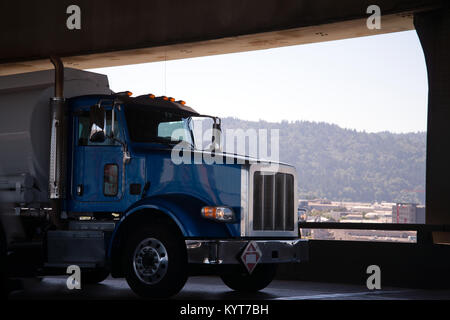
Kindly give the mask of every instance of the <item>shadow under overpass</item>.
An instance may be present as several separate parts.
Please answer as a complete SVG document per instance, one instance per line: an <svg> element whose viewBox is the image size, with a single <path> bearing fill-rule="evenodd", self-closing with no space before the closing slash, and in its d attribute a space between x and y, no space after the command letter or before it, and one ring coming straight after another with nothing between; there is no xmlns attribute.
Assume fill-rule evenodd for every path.
<svg viewBox="0 0 450 320"><path fill-rule="evenodd" d="M417 243L405 243L361 241L327 240L309 240L309 261L298 264L287 264L279 266L277 278L284 280L293 280L350 283L365 285L368 277L367 268L371 265L377 265L381 272L381 285L389 286L430 289L437 289L450 288L450 245L433 243L432 238L433 232L450 230L450 226L436 225L359 223L306 223L299 223L300 228L375 230L412 230L417 231Z"/></svg>

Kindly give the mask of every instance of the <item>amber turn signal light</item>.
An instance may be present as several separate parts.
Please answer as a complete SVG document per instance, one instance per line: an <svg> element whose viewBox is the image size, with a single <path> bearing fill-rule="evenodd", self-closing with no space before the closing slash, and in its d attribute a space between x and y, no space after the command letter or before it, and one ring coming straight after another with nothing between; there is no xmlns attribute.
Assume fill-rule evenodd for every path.
<svg viewBox="0 0 450 320"><path fill-rule="evenodd" d="M232 209L228 207L224 207L220 206L214 207L208 206L202 208L201 213L204 218L211 219L221 222L233 222L235 221L235 217L234 213Z"/></svg>

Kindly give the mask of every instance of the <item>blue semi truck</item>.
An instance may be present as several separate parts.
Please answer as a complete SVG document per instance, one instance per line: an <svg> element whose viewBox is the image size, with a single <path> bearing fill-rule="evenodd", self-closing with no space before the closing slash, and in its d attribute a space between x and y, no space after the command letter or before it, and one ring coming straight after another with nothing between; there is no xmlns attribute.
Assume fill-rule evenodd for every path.
<svg viewBox="0 0 450 320"><path fill-rule="evenodd" d="M81 283L98 283L110 276L125 278L134 292L143 297L169 297L181 291L189 275L216 274L232 289L240 291L257 291L267 286L274 278L277 264L307 260L307 243L298 237L297 218L297 179L295 167L279 163L273 168L266 162L239 155L221 152L220 143L220 118L201 115L181 101L168 97L150 94L134 97L127 92L117 93L110 91L107 76L63 67L60 59L53 57L54 70L0 77L0 143L2 150L0 157L0 236L2 248L1 266L7 276L65 274L68 266L81 268ZM209 149L198 149L192 130L192 118L210 119L214 130ZM223 160L214 163L173 161L174 149L181 145L184 159L203 159L206 154Z"/></svg>

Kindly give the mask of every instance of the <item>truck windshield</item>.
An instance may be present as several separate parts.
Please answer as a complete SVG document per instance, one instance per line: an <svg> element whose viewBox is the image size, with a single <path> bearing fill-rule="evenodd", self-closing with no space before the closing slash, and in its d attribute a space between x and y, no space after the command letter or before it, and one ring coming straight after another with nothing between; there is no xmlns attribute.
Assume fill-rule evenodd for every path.
<svg viewBox="0 0 450 320"><path fill-rule="evenodd" d="M129 106L125 108L125 114L129 133L131 140L135 142L154 143L176 144L182 141L184 141L191 145L193 144L191 132L189 128L189 122L188 118L169 111L160 111L154 110L148 107L143 108L139 107Z"/></svg>

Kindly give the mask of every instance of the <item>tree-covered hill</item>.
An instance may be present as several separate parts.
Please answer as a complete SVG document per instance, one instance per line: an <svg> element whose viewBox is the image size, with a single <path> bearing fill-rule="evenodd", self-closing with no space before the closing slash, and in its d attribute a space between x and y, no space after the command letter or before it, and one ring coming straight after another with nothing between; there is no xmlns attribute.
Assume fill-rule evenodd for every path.
<svg viewBox="0 0 450 320"><path fill-rule="evenodd" d="M312 198L319 197L337 201L386 201L419 202L423 204L425 200L425 170L426 132L399 134L387 132L373 133L360 132L355 130L344 129L333 124L302 121L274 123L263 121L256 122L239 120L235 118L224 118L222 128L227 129L279 129L280 141L280 160L295 166L298 172L300 193L302 198Z"/></svg>

